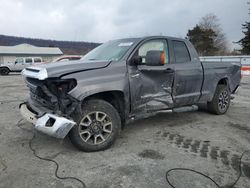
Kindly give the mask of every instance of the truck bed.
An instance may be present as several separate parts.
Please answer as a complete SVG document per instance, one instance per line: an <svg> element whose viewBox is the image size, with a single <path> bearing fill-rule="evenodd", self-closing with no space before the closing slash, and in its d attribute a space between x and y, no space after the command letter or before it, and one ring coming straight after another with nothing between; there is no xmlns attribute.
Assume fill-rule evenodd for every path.
<svg viewBox="0 0 250 188"><path fill-rule="evenodd" d="M207 99L212 100L216 87L216 83L218 83L222 78L226 78L223 80L226 80L232 93L236 90L240 82L241 78L241 63L237 62L225 62L215 61L213 62L201 62L201 64L203 68L203 72L204 76L202 88L201 93L201 97L200 101L207 100Z"/></svg>

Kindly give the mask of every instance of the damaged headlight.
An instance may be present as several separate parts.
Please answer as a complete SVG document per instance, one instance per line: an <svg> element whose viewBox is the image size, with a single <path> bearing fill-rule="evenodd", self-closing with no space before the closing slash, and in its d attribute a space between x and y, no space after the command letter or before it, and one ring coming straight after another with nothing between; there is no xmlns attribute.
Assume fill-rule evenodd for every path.
<svg viewBox="0 0 250 188"><path fill-rule="evenodd" d="M76 87L77 83L78 82L74 79L60 79L56 78L58 79L48 79L47 81L47 85L50 91L54 94L58 96L64 95L66 94L74 88Z"/></svg>

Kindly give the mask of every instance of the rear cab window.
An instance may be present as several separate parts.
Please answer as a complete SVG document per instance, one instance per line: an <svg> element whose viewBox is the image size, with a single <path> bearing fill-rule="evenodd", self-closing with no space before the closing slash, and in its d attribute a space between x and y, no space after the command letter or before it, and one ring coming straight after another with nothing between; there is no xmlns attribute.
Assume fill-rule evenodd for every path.
<svg viewBox="0 0 250 188"><path fill-rule="evenodd" d="M180 41L172 41L173 43L173 47L175 58L175 63L186 63L191 61L191 59L189 51L185 43L186 42Z"/></svg>

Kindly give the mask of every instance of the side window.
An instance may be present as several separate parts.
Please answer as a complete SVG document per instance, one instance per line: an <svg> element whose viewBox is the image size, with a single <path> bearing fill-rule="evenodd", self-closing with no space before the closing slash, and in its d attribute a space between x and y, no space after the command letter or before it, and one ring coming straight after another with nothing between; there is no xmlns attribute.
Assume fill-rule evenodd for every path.
<svg viewBox="0 0 250 188"><path fill-rule="evenodd" d="M17 58L15 62L15 64L20 63L24 63L24 62L23 58Z"/></svg>
<svg viewBox="0 0 250 188"><path fill-rule="evenodd" d="M167 42L164 40L151 40L153 41L149 41L143 44L138 50L138 56L142 57L142 63L146 63L146 62L145 58L148 51L154 50L163 51L165 56L165 63L168 63L168 55Z"/></svg>
<svg viewBox="0 0 250 188"><path fill-rule="evenodd" d="M34 63L40 63L41 61L41 59L39 58L34 58Z"/></svg>
<svg viewBox="0 0 250 188"><path fill-rule="evenodd" d="M81 59L78 57L72 57L70 60L73 61Z"/></svg>
<svg viewBox="0 0 250 188"><path fill-rule="evenodd" d="M25 58L25 63L32 63L32 58Z"/></svg>
<svg viewBox="0 0 250 188"><path fill-rule="evenodd" d="M191 60L189 52L185 43L181 41L173 41L173 45L175 57L175 62L178 63L183 63L190 62Z"/></svg>
<svg viewBox="0 0 250 188"><path fill-rule="evenodd" d="M63 62L70 61L70 59L68 58L63 58L58 61L59 62Z"/></svg>

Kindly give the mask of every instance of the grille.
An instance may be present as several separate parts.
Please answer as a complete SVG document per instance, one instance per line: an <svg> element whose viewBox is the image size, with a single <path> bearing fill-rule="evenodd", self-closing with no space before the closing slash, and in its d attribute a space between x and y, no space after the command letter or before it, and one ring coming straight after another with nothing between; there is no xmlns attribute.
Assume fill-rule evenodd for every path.
<svg viewBox="0 0 250 188"><path fill-rule="evenodd" d="M29 88L30 92L30 96L32 100L39 103L40 104L49 108L52 108L53 106L51 99L51 97L46 94L43 89L44 88L46 88L45 81L40 80L33 78L31 78L27 77L26 80L27 87Z"/></svg>

